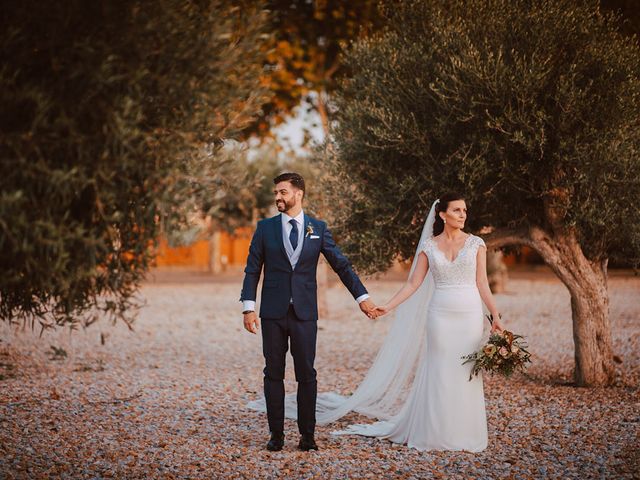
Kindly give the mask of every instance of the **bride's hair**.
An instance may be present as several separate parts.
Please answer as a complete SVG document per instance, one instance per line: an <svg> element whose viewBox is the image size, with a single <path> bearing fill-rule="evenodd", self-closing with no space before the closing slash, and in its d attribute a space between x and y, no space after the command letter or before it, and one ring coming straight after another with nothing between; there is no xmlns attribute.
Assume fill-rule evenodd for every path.
<svg viewBox="0 0 640 480"><path fill-rule="evenodd" d="M433 236L436 236L443 232L444 228L444 222L438 213L442 212L446 212L448 206L451 201L461 200L465 200L464 196L456 192L447 192L439 198L439 202L436 204L435 211L436 214L435 217L433 229Z"/></svg>

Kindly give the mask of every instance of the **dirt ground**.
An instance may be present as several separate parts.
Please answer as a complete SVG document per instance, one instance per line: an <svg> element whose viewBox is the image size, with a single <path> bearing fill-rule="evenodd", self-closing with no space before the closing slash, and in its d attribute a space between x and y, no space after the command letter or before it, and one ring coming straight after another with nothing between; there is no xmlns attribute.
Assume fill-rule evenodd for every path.
<svg viewBox="0 0 640 480"><path fill-rule="evenodd" d="M609 284L614 352L619 360L615 387L588 389L572 387L573 347L569 294L561 283L544 270L513 273L507 292L496 297L509 329L526 336L534 356L529 372L507 379L484 377L490 445L483 453L447 452L421 452L381 440L354 436L334 437L328 432L351 423L371 421L355 413L316 431L319 452L298 453L296 424L287 420L285 449L275 454L264 450L268 434L265 415L246 409L246 402L261 395L263 361L260 338L242 330L239 298L241 275L214 276L157 272L140 292L146 302L131 332L122 324L99 323L84 330L47 332L39 339L37 331L0 324L0 478L147 478L394 478L639 478L640 385L640 279L629 272L612 273ZM352 392L366 372L393 318L389 317L373 322L362 315L344 287L334 283L326 292L330 309L320 320L316 365L320 391ZM400 285L400 274L365 282L375 302L385 302ZM296 391L292 363L288 356L286 392Z"/></svg>

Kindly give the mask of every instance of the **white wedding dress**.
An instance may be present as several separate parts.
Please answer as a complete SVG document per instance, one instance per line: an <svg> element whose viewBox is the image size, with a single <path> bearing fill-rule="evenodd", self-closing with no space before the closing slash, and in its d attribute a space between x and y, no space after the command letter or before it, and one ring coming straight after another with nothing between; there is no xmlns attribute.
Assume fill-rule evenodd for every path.
<svg viewBox="0 0 640 480"><path fill-rule="evenodd" d="M480 237L470 235L455 259L451 261L441 252L432 238L427 239L420 247L426 253L435 284L435 289L428 306L427 319L427 352L423 362L418 366L413 385L405 403L398 414L385 421L362 425L353 425L335 434L356 434L384 438L422 450L465 450L473 452L484 450L487 445L487 428L482 377L478 376L469 381L471 364L462 365L462 357L477 350L483 341L483 315L481 299L476 284L476 250L485 244Z"/></svg>
<svg viewBox="0 0 640 480"><path fill-rule="evenodd" d="M471 364L462 365L462 357L479 349L483 339L483 318L482 303L476 284L476 256L478 248L486 246L480 237L469 235L454 261L448 260L438 248L432 236L435 207L435 201L426 220L410 273L414 270L418 256L423 252L428 256L429 270L421 287L408 299L396 309L396 319L365 378L351 396L342 396L332 392L319 394L317 398L316 417L318 425L330 424L352 410L381 420L375 423L350 425L345 430L331 432L336 435L352 434L383 438L421 450L462 450L477 452L486 449L488 439L482 375L475 377L470 381ZM289 418L296 418L296 395L285 396L285 415ZM264 398L249 403L249 408L266 412Z"/></svg>

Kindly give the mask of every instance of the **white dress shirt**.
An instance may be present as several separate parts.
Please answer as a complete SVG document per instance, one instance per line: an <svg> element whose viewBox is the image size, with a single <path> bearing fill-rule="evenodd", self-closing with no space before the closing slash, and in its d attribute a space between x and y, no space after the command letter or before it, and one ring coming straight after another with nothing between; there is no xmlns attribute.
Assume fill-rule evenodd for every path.
<svg viewBox="0 0 640 480"><path fill-rule="evenodd" d="M281 215L282 231L284 247L292 267L294 270L299 258L302 250L304 238L304 214L302 210L296 217L292 217L283 212ZM289 221L293 219L297 222L298 230L298 242L297 247L294 251L290 241L290 233L293 227ZM255 301L249 300L243 300L243 311L251 310L255 310ZM364 294L355 299L359 303L369 298L369 294Z"/></svg>

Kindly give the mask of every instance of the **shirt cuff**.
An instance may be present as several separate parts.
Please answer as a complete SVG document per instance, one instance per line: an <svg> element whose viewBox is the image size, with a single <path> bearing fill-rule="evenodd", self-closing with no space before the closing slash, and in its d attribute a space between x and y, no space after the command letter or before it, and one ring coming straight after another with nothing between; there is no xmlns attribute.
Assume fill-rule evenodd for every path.
<svg viewBox="0 0 640 480"><path fill-rule="evenodd" d="M243 311L245 311L250 310L255 311L255 303L257 302L250 300L244 300L243 303Z"/></svg>
<svg viewBox="0 0 640 480"><path fill-rule="evenodd" d="M356 298L356 301L359 303L370 298L370 296L367 292L367 294L364 294Z"/></svg>

